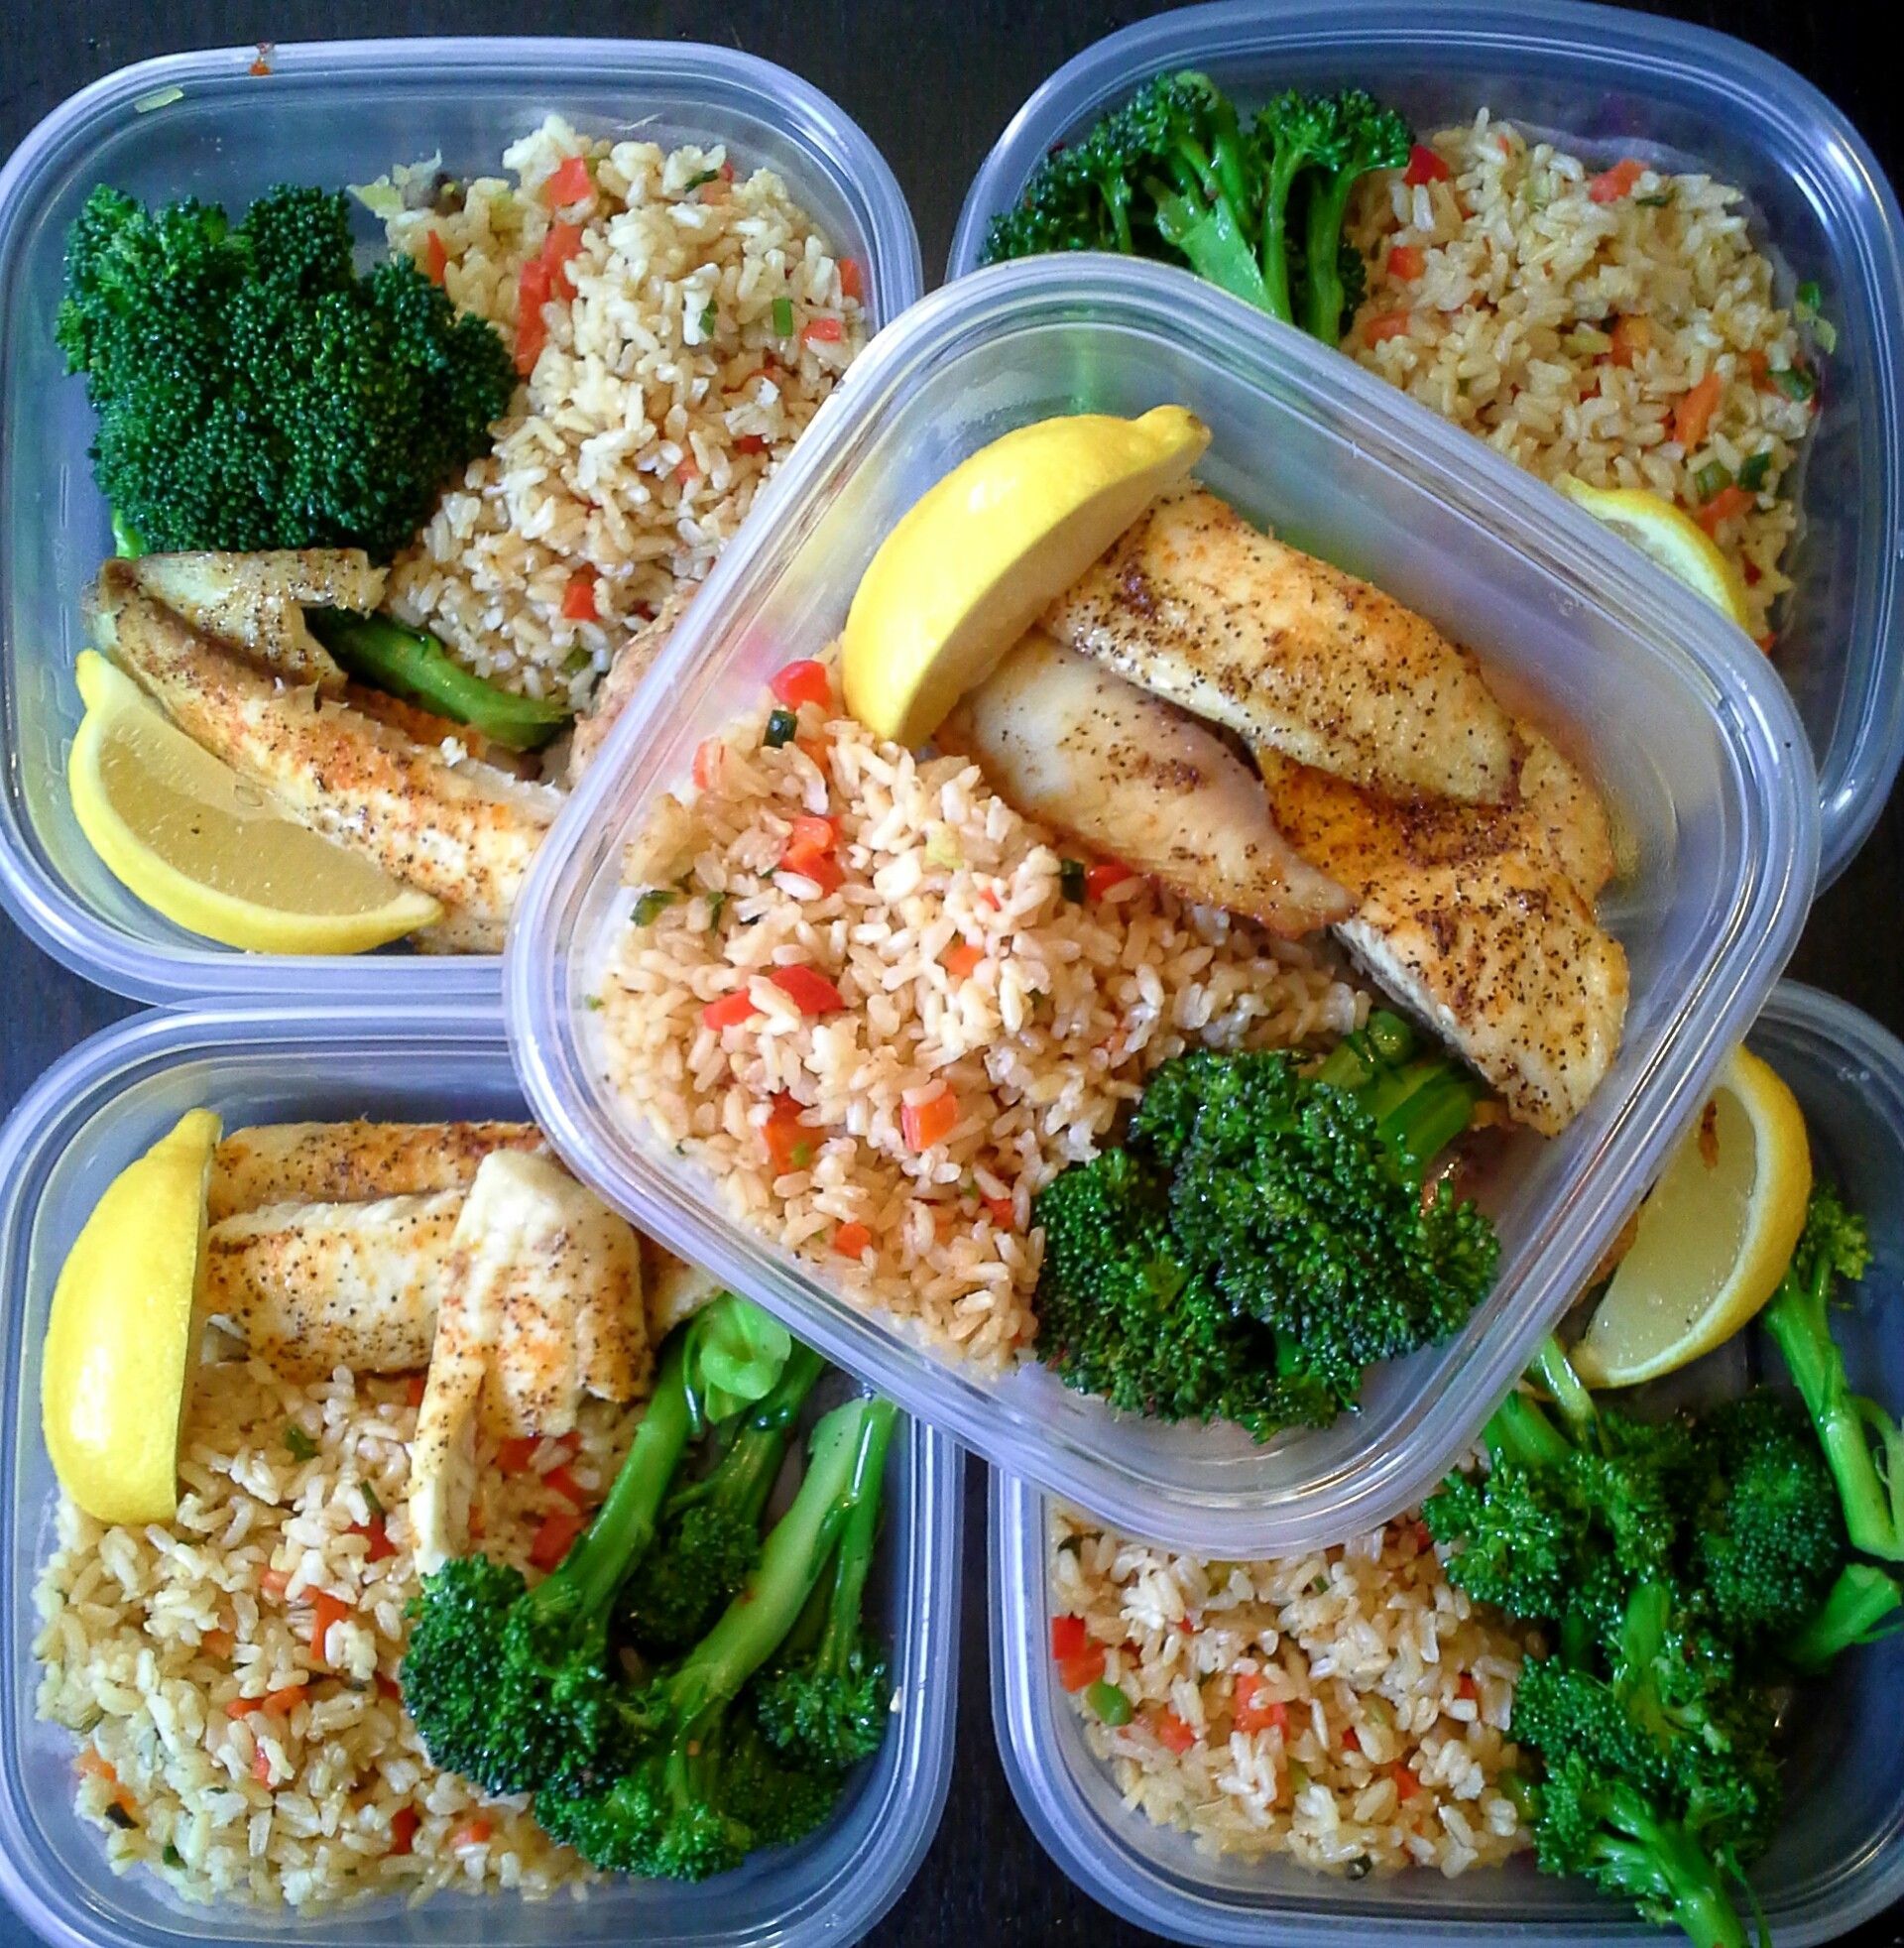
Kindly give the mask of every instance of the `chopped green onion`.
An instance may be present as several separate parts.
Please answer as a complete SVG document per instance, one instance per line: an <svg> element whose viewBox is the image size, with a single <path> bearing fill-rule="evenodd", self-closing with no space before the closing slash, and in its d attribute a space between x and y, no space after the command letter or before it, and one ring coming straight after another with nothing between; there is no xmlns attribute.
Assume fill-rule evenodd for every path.
<svg viewBox="0 0 1904 1948"><path fill-rule="evenodd" d="M1659 208L1669 206L1673 200L1673 192L1670 189L1632 199L1639 206Z"/></svg>
<svg viewBox="0 0 1904 1948"><path fill-rule="evenodd" d="M791 336L793 329L793 307L790 299L780 296L774 301L772 308L772 322L774 333L782 338Z"/></svg>
<svg viewBox="0 0 1904 1948"><path fill-rule="evenodd" d="M719 925L720 919L730 896L725 889L717 889L706 894L709 913L708 927L710 931Z"/></svg>
<svg viewBox="0 0 1904 1948"><path fill-rule="evenodd" d="M1069 902L1081 904L1086 896L1086 869L1082 861L1074 859L1065 859L1060 862L1059 881L1061 896Z"/></svg>
<svg viewBox="0 0 1904 1948"><path fill-rule="evenodd" d="M1368 1877L1372 1870L1372 1861L1368 1855L1363 1854L1348 1863L1345 1869L1345 1877L1353 1882L1358 1882Z"/></svg>
<svg viewBox="0 0 1904 1948"><path fill-rule="evenodd" d="M717 307L711 302L704 309L700 316L699 325L700 334L704 338L713 337L718 321Z"/></svg>
<svg viewBox="0 0 1904 1948"><path fill-rule="evenodd" d="M295 1422L288 1426L285 1435L285 1445L296 1461L306 1462L314 1458L318 1451L317 1445L301 1427Z"/></svg>
<svg viewBox="0 0 1904 1948"><path fill-rule="evenodd" d="M121 1830L133 1830L138 1822L116 1800L107 1804L104 1810L104 1817L113 1825Z"/></svg>
<svg viewBox="0 0 1904 1948"><path fill-rule="evenodd" d="M1742 463L1737 476L1737 484L1746 491L1754 494L1762 490L1767 477L1771 461L1771 453L1767 448L1751 455Z"/></svg>
<svg viewBox="0 0 1904 1948"><path fill-rule="evenodd" d="M1820 315L1811 321L1812 336L1820 349L1828 356L1836 352L1838 341L1837 327L1828 319Z"/></svg>
<svg viewBox="0 0 1904 1948"><path fill-rule="evenodd" d="M948 870L955 870L964 864L962 850L953 834L944 825L937 825L929 832L925 848L926 861L932 866Z"/></svg>
<svg viewBox="0 0 1904 1948"><path fill-rule="evenodd" d="M1127 1694L1121 1687L1101 1679L1088 1686L1085 1695L1086 1702L1104 1724L1115 1727L1129 1724L1133 1714L1133 1708Z"/></svg>
<svg viewBox="0 0 1904 1948"><path fill-rule="evenodd" d="M1808 320L1818 312L1822 304L1822 290L1818 282L1808 280L1797 287L1795 294L1796 308L1800 318Z"/></svg>
<svg viewBox="0 0 1904 1948"><path fill-rule="evenodd" d="M368 1518L375 1519L385 1517L386 1511L373 1485L366 1481L360 1487Z"/></svg>
<svg viewBox="0 0 1904 1948"><path fill-rule="evenodd" d="M162 1859L165 1866L176 1869L182 1869L184 1865L183 1858L173 1843L168 1842L163 1850Z"/></svg>
<svg viewBox="0 0 1904 1948"><path fill-rule="evenodd" d="M1577 354L1596 356L1609 351L1613 343L1610 335L1595 326L1580 323L1567 333L1562 341L1564 348Z"/></svg>
<svg viewBox="0 0 1904 1948"><path fill-rule="evenodd" d="M781 748L795 737L798 727L797 714L784 708L775 708L769 715L763 741L768 748Z"/></svg>
<svg viewBox="0 0 1904 1948"><path fill-rule="evenodd" d="M674 904L679 896L674 890L666 888L654 888L644 892L636 902L633 913L633 923L637 926L649 926L665 909Z"/></svg>
<svg viewBox="0 0 1904 1948"><path fill-rule="evenodd" d="M684 186L686 191L693 191L707 183L717 180L720 174L718 170L709 169L699 173L688 181Z"/></svg>
<svg viewBox="0 0 1904 1948"><path fill-rule="evenodd" d="M1776 387L1786 398L1796 402L1810 401L1816 393L1817 382L1814 376L1801 365L1774 369L1768 374Z"/></svg>
<svg viewBox="0 0 1904 1948"><path fill-rule="evenodd" d="M1726 487L1732 484L1732 475L1725 465L1718 461L1711 461L1699 469L1694 476L1695 488L1702 502L1711 500Z"/></svg>
<svg viewBox="0 0 1904 1948"><path fill-rule="evenodd" d="M584 1006L591 1012L598 1012L602 1010L605 1004L601 995L592 994L584 997Z"/></svg>
<svg viewBox="0 0 1904 1948"><path fill-rule="evenodd" d="M594 660L592 652L584 647L577 647L570 652L561 665L561 670L564 675L571 676L578 674L590 667Z"/></svg>
<svg viewBox="0 0 1904 1948"><path fill-rule="evenodd" d="M1822 295L1820 285L1815 281L1807 281L1799 286L1795 294L1795 313L1800 323L1809 326L1815 342L1828 356L1836 351L1838 336L1836 326L1821 314Z"/></svg>

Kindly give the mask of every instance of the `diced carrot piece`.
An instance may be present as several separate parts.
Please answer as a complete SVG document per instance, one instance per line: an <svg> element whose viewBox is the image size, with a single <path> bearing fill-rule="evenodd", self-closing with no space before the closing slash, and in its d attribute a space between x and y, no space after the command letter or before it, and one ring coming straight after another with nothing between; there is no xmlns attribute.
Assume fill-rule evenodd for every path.
<svg viewBox="0 0 1904 1948"><path fill-rule="evenodd" d="M435 284L442 286L445 282L447 263L447 252L439 232L433 228L426 233L424 247L424 274Z"/></svg>
<svg viewBox="0 0 1904 1948"><path fill-rule="evenodd" d="M753 455L763 454L769 450L769 442L764 435L756 433L737 435L733 443L736 452Z"/></svg>
<svg viewBox="0 0 1904 1948"><path fill-rule="evenodd" d="M725 743L718 737L710 737L697 745L691 768L692 781L697 789L704 791L716 789L725 764Z"/></svg>
<svg viewBox="0 0 1904 1948"><path fill-rule="evenodd" d="M545 1518L538 1526L529 1552L529 1561L537 1568L548 1572L558 1566L586 1524L578 1513L556 1512Z"/></svg>
<svg viewBox="0 0 1904 1948"><path fill-rule="evenodd" d="M799 1106L791 1096L782 1094L775 1099L773 1109L763 1128L763 1135L777 1175L807 1168L816 1150L815 1133L801 1122Z"/></svg>
<svg viewBox="0 0 1904 1948"><path fill-rule="evenodd" d="M1410 245L1393 245L1388 252L1387 267L1391 276L1404 281L1414 281L1421 277L1425 269L1425 256L1420 248Z"/></svg>
<svg viewBox="0 0 1904 1948"><path fill-rule="evenodd" d="M1703 442L1720 400L1722 388L1720 374L1712 370L1682 397L1675 409L1673 423L1673 436L1689 453Z"/></svg>
<svg viewBox="0 0 1904 1948"><path fill-rule="evenodd" d="M1181 1756L1198 1743L1198 1734L1173 1710L1165 1708L1155 1716L1155 1729L1158 1739L1171 1751Z"/></svg>
<svg viewBox="0 0 1904 1948"><path fill-rule="evenodd" d="M1271 1728L1286 1734L1289 1714L1285 1701L1263 1697L1259 1694L1266 1688L1258 1673L1242 1673L1236 1680L1234 1692L1234 1715L1237 1728L1249 1734Z"/></svg>
<svg viewBox="0 0 1904 1948"><path fill-rule="evenodd" d="M1709 535L1713 534L1721 523L1744 513L1755 504L1754 496L1733 482L1724 488L1697 511L1696 518Z"/></svg>
<svg viewBox="0 0 1904 1948"><path fill-rule="evenodd" d="M298 1682L268 1693L262 1701L266 1710L278 1716L287 1716L304 1698L307 1686Z"/></svg>
<svg viewBox="0 0 1904 1948"><path fill-rule="evenodd" d="M959 941L948 946L940 957L941 965L955 979L968 978L986 959L986 949L978 943Z"/></svg>
<svg viewBox="0 0 1904 1948"><path fill-rule="evenodd" d="M273 1568L268 1568L260 1573L260 1587L263 1594L276 1600L282 1600L289 1590L291 1573Z"/></svg>
<svg viewBox="0 0 1904 1948"><path fill-rule="evenodd" d="M557 1465L541 1477L545 1486L568 1500L577 1508L585 1507L589 1499L588 1493L580 1484L566 1465Z"/></svg>
<svg viewBox="0 0 1904 1948"><path fill-rule="evenodd" d="M426 1389L426 1372L417 1372L407 1376L406 1395L407 1403L413 1407L419 1407L423 1400Z"/></svg>
<svg viewBox="0 0 1904 1948"><path fill-rule="evenodd" d="M1055 1660L1064 1661L1079 1654L1088 1644L1088 1633L1084 1618L1073 1614L1062 1614L1052 1618L1050 1626L1051 1652Z"/></svg>
<svg viewBox="0 0 1904 1948"><path fill-rule="evenodd" d="M569 223L556 223L551 225L543 244L541 258L547 269L549 296L573 297L575 288L571 265L583 246L583 231L580 225Z"/></svg>
<svg viewBox="0 0 1904 1948"><path fill-rule="evenodd" d="M235 1647L235 1639L231 1632L221 1629L214 1629L202 1633L201 1645L207 1654L219 1660L227 1659L231 1656Z"/></svg>
<svg viewBox="0 0 1904 1948"><path fill-rule="evenodd" d="M376 1676L376 1688L379 1696L389 1701L398 1702L402 1697L402 1688L398 1679L385 1672L379 1671Z"/></svg>
<svg viewBox="0 0 1904 1948"><path fill-rule="evenodd" d="M848 1005L833 982L813 968L801 964L771 969L768 978L793 1001L803 1016L817 1018L841 1011Z"/></svg>
<svg viewBox="0 0 1904 1948"><path fill-rule="evenodd" d="M1628 368L1632 366L1638 354L1650 347L1652 340L1650 321L1645 316L1622 314L1614 322L1609 335L1611 340L1609 356L1613 365Z"/></svg>
<svg viewBox="0 0 1904 1948"><path fill-rule="evenodd" d="M1015 1223L1015 1207L1011 1197L987 1195L981 1201L997 1229L1012 1230Z"/></svg>
<svg viewBox="0 0 1904 1948"><path fill-rule="evenodd" d="M599 619L595 593L595 572L591 569L583 569L571 575L564 589L560 607L562 617L569 620L594 622Z"/></svg>
<svg viewBox="0 0 1904 1948"><path fill-rule="evenodd" d="M261 1743L255 1747L254 1756L250 1769L250 1775L256 1782L269 1786L272 1781L272 1763L268 1751Z"/></svg>
<svg viewBox="0 0 1904 1948"><path fill-rule="evenodd" d="M453 1829L449 1837L451 1846L457 1848L484 1844L492 1837L493 1827L487 1818L477 1815L463 1822Z"/></svg>
<svg viewBox="0 0 1904 1948"><path fill-rule="evenodd" d="M861 267L857 260L851 257L839 259L838 270L843 298L857 301L863 297L864 283Z"/></svg>
<svg viewBox="0 0 1904 1948"><path fill-rule="evenodd" d="M1588 186L1589 199L1599 204L1607 204L1621 199L1630 194L1644 173L1644 165L1634 158L1626 158L1590 180Z"/></svg>
<svg viewBox="0 0 1904 1948"><path fill-rule="evenodd" d="M679 484L685 489L701 478L701 472L697 464L691 458L684 458L674 469L675 476Z"/></svg>
<svg viewBox="0 0 1904 1948"><path fill-rule="evenodd" d="M316 1590L311 1593L313 1607L309 1641L312 1655L321 1661L325 1656L325 1646L330 1627L347 1619L352 1607L342 1599L326 1591Z"/></svg>
<svg viewBox="0 0 1904 1948"><path fill-rule="evenodd" d="M996 889L988 887L980 890L979 898L995 911L1002 911L1002 901Z"/></svg>
<svg viewBox="0 0 1904 1948"><path fill-rule="evenodd" d="M1770 385L1770 368L1768 356L1763 350L1754 349L1745 353L1745 363L1755 386L1762 389Z"/></svg>
<svg viewBox="0 0 1904 1948"><path fill-rule="evenodd" d="M1361 1748L1359 1738L1354 1727L1349 1727L1344 1730L1342 1743L1346 1752L1360 1752Z"/></svg>
<svg viewBox="0 0 1904 1948"><path fill-rule="evenodd" d="M951 1090L942 1088L939 1093L921 1102L901 1105L901 1132L909 1148L916 1152L923 1152L944 1140L958 1124L960 1111L957 1098Z"/></svg>
<svg viewBox="0 0 1904 1948"><path fill-rule="evenodd" d="M548 265L538 257L526 262L519 273L517 334L515 361L519 373L526 377L532 372L547 337L542 308L551 296L551 275Z"/></svg>
<svg viewBox="0 0 1904 1948"><path fill-rule="evenodd" d="M1363 333L1366 342L1372 344L1404 334L1408 329L1409 313L1397 310L1371 317L1364 324Z"/></svg>
<svg viewBox="0 0 1904 1948"><path fill-rule="evenodd" d="M506 1437L499 1443L496 1460L499 1471L506 1476L521 1474L530 1466L538 1446L538 1438L532 1436Z"/></svg>
<svg viewBox="0 0 1904 1948"><path fill-rule="evenodd" d="M717 1032L745 1023L758 1012L745 986L706 1005L701 1012L701 1019L704 1026Z"/></svg>
<svg viewBox="0 0 1904 1948"><path fill-rule="evenodd" d="M770 688L777 701L788 708L796 708L805 703L828 706L832 699L831 681L824 665L813 659L799 659L784 666L770 678Z"/></svg>
<svg viewBox="0 0 1904 1948"><path fill-rule="evenodd" d="M1399 1801L1404 1805L1421 1790L1419 1779L1409 1766L1398 1762L1391 1769L1396 1786Z"/></svg>
<svg viewBox="0 0 1904 1948"><path fill-rule="evenodd" d="M1104 1676L1106 1665L1106 1653L1103 1645L1088 1643L1085 1647L1073 1656L1058 1660L1058 1673L1060 1684L1068 1692L1074 1693L1084 1690Z"/></svg>
<svg viewBox="0 0 1904 1948"><path fill-rule="evenodd" d="M1463 1673L1458 1682L1456 1692L1458 1698L1472 1702L1479 1702L1479 1687L1472 1674Z"/></svg>
<svg viewBox="0 0 1904 1948"><path fill-rule="evenodd" d="M1098 899L1118 885L1135 876L1131 868L1117 860L1105 860L1094 863L1086 870L1086 892L1089 899Z"/></svg>
<svg viewBox="0 0 1904 1948"><path fill-rule="evenodd" d="M830 761L830 748L825 736L799 736L794 740L795 744L822 773L827 772Z"/></svg>
<svg viewBox="0 0 1904 1948"><path fill-rule="evenodd" d="M1453 169L1438 153L1424 145L1413 144L1402 181L1409 186L1417 186L1434 182L1452 180Z"/></svg>
<svg viewBox="0 0 1904 1948"><path fill-rule="evenodd" d="M859 1259L872 1244L872 1234L869 1227L857 1221L850 1221L840 1225L834 1234L833 1248L836 1253L851 1259Z"/></svg>
<svg viewBox="0 0 1904 1948"><path fill-rule="evenodd" d="M544 186L544 198L551 207L575 203L593 196L594 186L588 171L586 159L578 155L567 158L551 173Z"/></svg>
<svg viewBox="0 0 1904 1948"><path fill-rule="evenodd" d="M74 1760L75 1769L83 1775L102 1778L110 1783L117 1783L116 1769L94 1746L86 1746Z"/></svg>
<svg viewBox="0 0 1904 1948"><path fill-rule="evenodd" d="M799 335L804 342L838 342L843 339L844 329L842 320L831 316L809 317L802 325Z"/></svg>
<svg viewBox="0 0 1904 1948"><path fill-rule="evenodd" d="M402 1857L412 1853L416 1832L420 1824L420 1816L413 1806L403 1806L391 1816L391 1844L388 1850L389 1856Z"/></svg>

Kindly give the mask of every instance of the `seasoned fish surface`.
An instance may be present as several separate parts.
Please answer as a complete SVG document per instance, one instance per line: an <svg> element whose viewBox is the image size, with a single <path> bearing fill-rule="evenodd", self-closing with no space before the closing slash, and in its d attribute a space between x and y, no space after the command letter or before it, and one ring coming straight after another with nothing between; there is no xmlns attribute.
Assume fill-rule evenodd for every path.
<svg viewBox="0 0 1904 1948"><path fill-rule="evenodd" d="M1474 658L1413 612L1365 582L1260 533L1208 491L1194 489L1161 501L1046 611L1042 626L1053 636L1167 700L1298 762L1398 796L1421 794L1494 803L1511 789L1517 753L1512 720L1492 696Z"/></svg>
<svg viewBox="0 0 1904 1948"><path fill-rule="evenodd" d="M293 1381L307 1384L342 1366L358 1372L387 1373L419 1370L429 1358L439 1308L452 1275L454 1234L467 1192L457 1188L361 1202L287 1202L263 1206L210 1224L207 1238L206 1306L209 1313L230 1319L255 1353Z"/></svg>
<svg viewBox="0 0 1904 1948"><path fill-rule="evenodd" d="M1394 801L1268 753L1261 759L1275 816L1291 843L1357 894L1360 908L1336 931L1378 983L1429 1021L1499 1092L1515 1119L1551 1136L1567 1126L1602 1080L1617 1049L1628 995L1625 951L1597 923L1592 900L1614 870L1605 810L1592 787L1551 745L1531 733L1516 797L1500 807Z"/></svg>
<svg viewBox="0 0 1904 1948"><path fill-rule="evenodd" d="M505 924L539 842L559 809L562 793L469 761L454 764L437 748L416 744L401 730L271 675L243 651L197 630L138 588L129 563L114 560L102 567L91 612L99 646L141 682L180 728L217 757L262 785L289 815L372 861L405 884L435 897L472 923Z"/></svg>
<svg viewBox="0 0 1904 1948"><path fill-rule="evenodd" d="M1294 937L1346 916L1354 905L1342 887L1307 864L1284 840L1273 821L1262 782L1209 727L1039 631L1032 631L963 702L936 738L942 748L975 759L989 782L1012 805L1161 881L1190 901L1247 913L1277 933Z"/></svg>
<svg viewBox="0 0 1904 1948"><path fill-rule="evenodd" d="M361 1120L341 1123L308 1122L251 1126L230 1133L215 1150L208 1195L208 1217L212 1223L271 1204L297 1202L341 1203L420 1194L468 1187L483 1157L498 1149L540 1150L545 1141L533 1123L500 1121L420 1124Z"/></svg>

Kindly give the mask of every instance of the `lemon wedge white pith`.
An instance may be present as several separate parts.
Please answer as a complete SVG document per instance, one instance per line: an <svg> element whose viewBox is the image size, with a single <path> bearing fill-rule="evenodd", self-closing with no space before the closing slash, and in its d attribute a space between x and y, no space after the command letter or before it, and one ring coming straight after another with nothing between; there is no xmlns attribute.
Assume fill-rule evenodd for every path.
<svg viewBox="0 0 1904 1948"><path fill-rule="evenodd" d="M963 693L982 680L1050 601L1084 571L1162 490L1186 476L1210 443L1209 427L1185 408L1163 405L1131 421L1105 415L1062 416L1021 426L981 448L936 482L904 515L875 552L855 594L843 636L842 676L846 708L877 734L910 746L930 736Z"/></svg>

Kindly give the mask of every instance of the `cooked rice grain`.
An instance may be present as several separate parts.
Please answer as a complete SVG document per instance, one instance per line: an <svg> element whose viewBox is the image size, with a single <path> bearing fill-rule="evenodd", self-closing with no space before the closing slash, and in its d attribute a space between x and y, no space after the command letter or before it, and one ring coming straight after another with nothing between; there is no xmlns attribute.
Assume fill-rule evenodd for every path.
<svg viewBox="0 0 1904 1948"><path fill-rule="evenodd" d="M1274 1561L1205 1562L1126 1539L1073 1513L1053 1511L1050 1586L1053 1613L1082 1617L1091 1641L1105 1647L1106 1680L1121 1686L1135 1711L1127 1727L1102 1724L1081 1691L1075 1698L1091 1749L1110 1765L1128 1807L1192 1834L1202 1852L1251 1857L1286 1853L1307 1866L1356 1874L1424 1865L1451 1877L1472 1867L1497 1864L1528 1843L1500 1782L1518 1759L1505 1735L1521 1648L1447 1581L1419 1522L1405 1519L1347 1544ZM1282 1721L1246 1733L1234 1724L1237 1682L1246 1672L1253 1678L1252 1707ZM1180 1755L1159 1733L1192 1740Z"/></svg>
<svg viewBox="0 0 1904 1948"><path fill-rule="evenodd" d="M1779 564L1798 521L1786 478L1814 422L1814 403L1786 398L1770 375L1805 358L1791 315L1773 302L1774 266L1752 244L1741 192L1703 175L1642 174L1627 194L1600 203L1591 194L1594 168L1544 142L1534 144L1483 110L1472 125L1436 134L1432 145L1453 170L1452 180L1410 187L1395 171L1369 179L1361 191L1352 235L1371 264L1368 296L1344 343L1361 362L1545 480L1571 473L1594 485L1645 488L1696 513L1706 500L1695 479L1715 462L1731 478L1750 455L1767 455L1763 480L1747 511L1716 524L1715 539L1745 575L1752 633L1768 643L1773 603L1792 585ZM1675 436L1674 410L1710 371L1723 385L1705 434L1688 447ZM1616 319L1641 319L1645 341L1621 364L1607 341ZM1419 277L1397 275L1395 247L1422 254ZM1401 319L1394 336L1369 335Z"/></svg>

